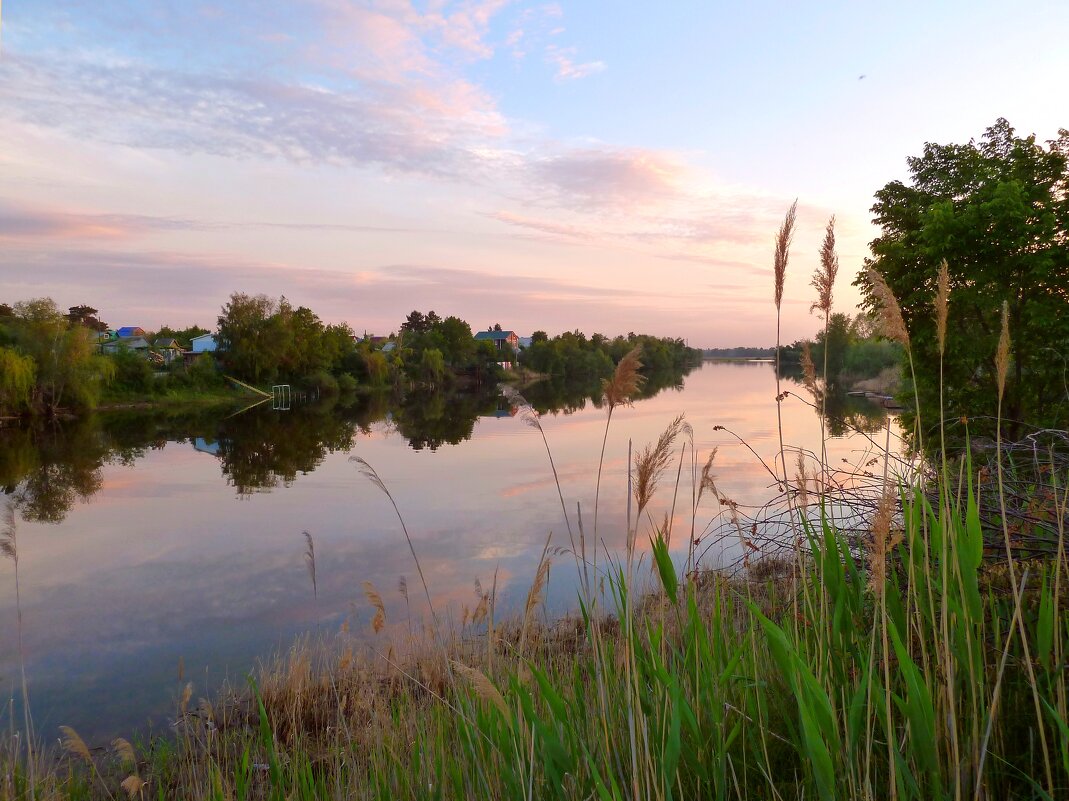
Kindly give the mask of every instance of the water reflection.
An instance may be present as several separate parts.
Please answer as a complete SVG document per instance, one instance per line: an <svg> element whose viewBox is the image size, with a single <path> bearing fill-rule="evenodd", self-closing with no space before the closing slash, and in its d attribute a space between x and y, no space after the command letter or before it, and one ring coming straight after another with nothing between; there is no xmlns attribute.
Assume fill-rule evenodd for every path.
<svg viewBox="0 0 1069 801"><path fill-rule="evenodd" d="M511 416L512 410L495 388L475 392L455 393L427 390L413 391L399 399L388 394L334 398L280 412L265 404L238 411L214 409L111 412L74 420L0 430L0 487L15 503L26 521L61 523L75 503L88 501L102 487L101 468L109 464L131 464L151 450L160 450L169 442L189 443L195 450L219 458L222 475L240 496L290 485L301 475L313 472L330 453L350 450L354 437L381 422L403 437L414 450L435 450L447 444L455 445L471 438L478 418ZM600 409L600 382L572 383L544 381L527 388L528 399L539 412L574 414L592 405ZM654 374L643 387L639 398L651 397L667 387L682 387L683 373Z"/></svg>

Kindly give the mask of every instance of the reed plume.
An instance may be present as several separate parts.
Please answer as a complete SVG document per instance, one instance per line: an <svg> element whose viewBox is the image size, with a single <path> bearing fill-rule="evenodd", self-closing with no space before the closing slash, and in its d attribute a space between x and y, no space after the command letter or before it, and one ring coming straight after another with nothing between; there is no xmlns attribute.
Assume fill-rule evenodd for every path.
<svg viewBox="0 0 1069 801"><path fill-rule="evenodd" d="M797 454L797 484L800 502L800 506L803 508L807 507L809 502L808 493L808 476L803 452L800 449Z"/></svg>
<svg viewBox="0 0 1069 801"><path fill-rule="evenodd" d="M937 324L936 328L939 352L941 356L945 353L945 348L948 314L949 286L949 273L947 260L943 259L940 265L938 276L935 306Z"/></svg>
<svg viewBox="0 0 1069 801"><path fill-rule="evenodd" d="M363 581L362 586L365 597L369 603L376 611L371 623L373 631L377 634L384 628L386 621L385 609L383 600L371 581Z"/></svg>
<svg viewBox="0 0 1069 801"><path fill-rule="evenodd" d="M787 468L785 458L782 415L782 405L785 395L781 390L782 367L781 362L781 307L790 247L793 237L798 202L796 198L787 213L775 239L774 258L774 300L776 311L776 359L775 363L777 427L781 463L783 471L782 478L782 485L785 489L788 485Z"/></svg>
<svg viewBox="0 0 1069 801"><path fill-rule="evenodd" d="M700 502L706 490L711 491L717 498L719 495L715 482L715 476L712 471L715 458L718 451L718 446L712 449L702 469L700 479L697 496L696 505Z"/></svg>
<svg viewBox="0 0 1069 801"><path fill-rule="evenodd" d="M637 511L635 519L637 528L637 522L654 495L661 475L669 464L674 441L684 430L684 417L681 413L664 430L655 444L648 444L635 458L633 471L634 495ZM633 533L629 538L629 551L633 548Z"/></svg>
<svg viewBox="0 0 1069 801"><path fill-rule="evenodd" d="M1001 315L1001 325L1000 336L996 353L996 366L998 389L998 395L1000 402L1004 394L1010 359L1010 350L1009 317L1008 302L1003 301Z"/></svg>
<svg viewBox="0 0 1069 801"><path fill-rule="evenodd" d="M886 338L898 342L909 349L910 343L909 336L900 306L894 294L882 274L872 267L867 272L867 282L872 295L879 305L878 312L879 333Z"/></svg>
<svg viewBox="0 0 1069 801"><path fill-rule="evenodd" d="M143 789L147 783L135 774L129 776L121 782L121 788L126 792L129 799L142 796Z"/></svg>
<svg viewBox="0 0 1069 801"><path fill-rule="evenodd" d="M93 761L89 749L84 741L73 728L66 726L60 726L59 729L63 736L61 740L61 744L64 749L70 753L82 759L88 764L93 765Z"/></svg>
<svg viewBox="0 0 1069 801"><path fill-rule="evenodd" d="M868 551L869 573L869 587L875 594L883 591L886 580L887 557L902 540L903 536L901 532L891 533L891 526L894 507L892 492L885 488L878 505L872 524L872 539Z"/></svg>
<svg viewBox="0 0 1069 801"><path fill-rule="evenodd" d="M180 713L185 714L192 695L193 686L192 682L187 682L183 689L179 704Z"/></svg>
<svg viewBox="0 0 1069 801"><path fill-rule="evenodd" d="M308 531L304 531L303 535L306 541L307 547L304 555L312 584L314 598L317 598L317 585L316 568L314 544L313 539Z"/></svg>
<svg viewBox="0 0 1069 801"><path fill-rule="evenodd" d="M798 202L796 198L788 210L775 239L774 264L775 289L774 298L777 311L781 307L790 248L793 238Z"/></svg>
<svg viewBox="0 0 1069 801"><path fill-rule="evenodd" d="M500 692L490 679L480 670L465 665L456 661L452 661L454 670L469 682L479 697L490 703L507 719L509 715L509 710L506 701Z"/></svg>
<svg viewBox="0 0 1069 801"><path fill-rule="evenodd" d="M594 555L595 567L597 558L597 541L600 488L607 438L613 412L616 407L623 404L630 404L634 395L646 379L638 372L641 368L641 348L639 344L626 354L617 365L611 378L603 380L602 385L603 400L607 407L607 414L596 481L594 508L593 537L595 542ZM580 524L580 540L581 556L585 565L586 559L585 537Z"/></svg>
<svg viewBox="0 0 1069 801"><path fill-rule="evenodd" d="M803 383L816 400L819 394L819 390L814 362L813 362L810 342L806 341L803 344L800 360L803 373Z"/></svg>
<svg viewBox="0 0 1069 801"><path fill-rule="evenodd" d="M122 764L127 765L136 765L137 761L135 752L133 747L128 740L120 737L112 741L112 745Z"/></svg>
<svg viewBox="0 0 1069 801"><path fill-rule="evenodd" d="M617 365L611 378L602 380L602 396L610 415L617 406L630 404L634 396L645 381L645 377L640 374L641 364L641 345L638 345L626 354Z"/></svg>
<svg viewBox="0 0 1069 801"><path fill-rule="evenodd" d="M827 224L825 236L820 249L820 265L813 275L811 285L817 290L818 298L811 306L810 311L820 311L826 318L831 314L833 290L839 266L839 262L835 247L835 216L833 215Z"/></svg>

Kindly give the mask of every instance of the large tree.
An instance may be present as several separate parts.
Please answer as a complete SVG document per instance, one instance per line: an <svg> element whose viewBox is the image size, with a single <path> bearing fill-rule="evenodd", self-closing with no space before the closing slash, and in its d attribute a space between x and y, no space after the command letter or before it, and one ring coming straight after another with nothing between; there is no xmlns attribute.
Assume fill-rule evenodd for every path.
<svg viewBox="0 0 1069 801"><path fill-rule="evenodd" d="M1069 344L1069 131L1061 130L1058 139L1040 145L1034 136L1019 137L1007 121L1000 118L980 139L966 144L926 144L922 155L908 159L911 181L891 181L877 193L873 212L882 232L871 244L872 257L865 264L882 274L898 299L909 331L924 431L939 423L939 364L934 307L940 261L947 259L950 276L949 318L943 381L946 418L973 417L973 430L992 429L997 407L995 356L999 336L1001 304L1008 303L1012 359L1003 406L1004 429L1011 437L1029 426L1069 426L1069 403L1065 381ZM868 309L878 305L864 271L855 283L862 288Z"/></svg>

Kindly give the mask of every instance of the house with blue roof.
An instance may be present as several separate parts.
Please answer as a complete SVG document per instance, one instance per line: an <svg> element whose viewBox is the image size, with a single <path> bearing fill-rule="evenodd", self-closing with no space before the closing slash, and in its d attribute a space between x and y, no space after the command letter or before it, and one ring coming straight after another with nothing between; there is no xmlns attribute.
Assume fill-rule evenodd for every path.
<svg viewBox="0 0 1069 801"><path fill-rule="evenodd" d="M144 329L138 326L123 326L116 330L116 337L122 339L134 337L143 337L146 333Z"/></svg>
<svg viewBox="0 0 1069 801"><path fill-rule="evenodd" d="M484 331L480 331L473 336L476 341L491 341L499 351L510 350L514 351L518 346L519 342L519 338L515 332L510 330L504 330L491 329Z"/></svg>

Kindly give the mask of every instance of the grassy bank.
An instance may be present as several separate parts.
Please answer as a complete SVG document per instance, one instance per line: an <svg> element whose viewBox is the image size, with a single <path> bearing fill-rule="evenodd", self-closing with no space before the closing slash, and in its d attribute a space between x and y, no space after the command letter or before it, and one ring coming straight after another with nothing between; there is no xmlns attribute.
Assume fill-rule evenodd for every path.
<svg viewBox="0 0 1069 801"><path fill-rule="evenodd" d="M489 587L452 636L433 629L411 635L378 633L367 647L345 629L326 642L299 642L288 654L257 672L251 685L199 703L188 689L177 698L176 737L91 751L71 731L64 732L66 753L35 765L37 796L95 799L122 795L176 798L903 798L1061 798L1069 789L1069 728L1066 724L1066 564L1061 527L1044 558L1019 559L1012 538L1009 560L985 562L981 510L970 482L942 478L936 504L919 491L905 494L900 515L885 498L863 539L849 541L824 517L818 496L793 498L810 549L760 563L736 575L703 572L680 575L670 558L665 530L652 531L650 547L589 572L580 561L581 613L547 628L537 621L551 561L547 550L518 618L495 620L495 590ZM5 740L5 797L26 797L27 764L11 737ZM1050 478L1048 486L1063 521L1067 499L1063 476ZM378 629L388 620L377 589L364 586ZM654 592L637 594L651 577Z"/></svg>

